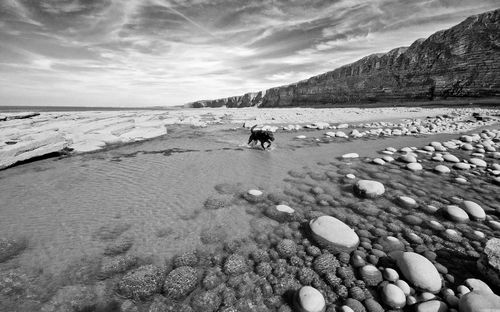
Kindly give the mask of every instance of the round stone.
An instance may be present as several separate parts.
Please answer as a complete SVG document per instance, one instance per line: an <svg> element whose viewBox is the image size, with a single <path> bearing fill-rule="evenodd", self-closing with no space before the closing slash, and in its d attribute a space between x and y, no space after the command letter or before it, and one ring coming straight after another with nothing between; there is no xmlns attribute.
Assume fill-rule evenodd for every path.
<svg viewBox="0 0 500 312"><path fill-rule="evenodd" d="M486 219L486 215L484 209L478 204L472 201L464 200L460 205L461 208L474 220L484 220Z"/></svg>
<svg viewBox="0 0 500 312"><path fill-rule="evenodd" d="M457 206L453 205L449 205L444 208L446 213L450 220L461 223L469 221L469 219L468 215L464 210Z"/></svg>
<svg viewBox="0 0 500 312"><path fill-rule="evenodd" d="M321 293L316 289L310 286L303 286L298 292L296 298L296 304L299 311L304 312L321 312L325 311L326 305L325 299Z"/></svg>
<svg viewBox="0 0 500 312"><path fill-rule="evenodd" d="M280 211L281 212L292 214L296 211L292 208L286 205L282 204L276 206L276 210Z"/></svg>
<svg viewBox="0 0 500 312"><path fill-rule="evenodd" d="M353 174L346 174L346 176L345 177L349 179L354 179L357 177Z"/></svg>
<svg viewBox="0 0 500 312"><path fill-rule="evenodd" d="M395 285L397 286L403 291L406 296L410 295L411 291L411 289L409 285L404 280L398 279L400 280L395 281Z"/></svg>
<svg viewBox="0 0 500 312"><path fill-rule="evenodd" d="M444 302L437 300L431 300L418 304L415 310L417 312L445 312L449 311L447 306Z"/></svg>
<svg viewBox="0 0 500 312"><path fill-rule="evenodd" d="M385 189L383 184L377 181L369 180L358 180L354 186L354 192L358 195L362 197L369 198L373 198L377 197L381 195L385 192Z"/></svg>
<svg viewBox="0 0 500 312"><path fill-rule="evenodd" d="M472 158L468 161L472 164L476 165L478 167L487 167L487 163L483 160L478 158Z"/></svg>
<svg viewBox="0 0 500 312"><path fill-rule="evenodd" d="M341 221L331 216L320 216L311 220L309 224L313 238L322 246L334 253L346 252L350 252L356 249L360 241L358 236L353 229Z"/></svg>
<svg viewBox="0 0 500 312"><path fill-rule="evenodd" d="M396 262L398 267L408 282L418 288L433 293L437 293L441 288L442 282L439 273L434 265L428 259L423 256L413 252L403 252L396 255Z"/></svg>
<svg viewBox="0 0 500 312"><path fill-rule="evenodd" d="M469 164L468 163L458 162L460 163L456 163L452 166L455 168L461 170L469 170L471 168Z"/></svg>
<svg viewBox="0 0 500 312"><path fill-rule="evenodd" d="M444 165L438 165L433 169L437 172L443 174L450 173L451 170L446 166Z"/></svg>
<svg viewBox="0 0 500 312"><path fill-rule="evenodd" d="M304 139L307 137L304 135L299 135L295 137L298 139Z"/></svg>
<svg viewBox="0 0 500 312"><path fill-rule="evenodd" d="M410 163L416 163L417 161L416 157L413 155L409 154L405 154L405 155L400 156L399 159L400 160L403 162Z"/></svg>
<svg viewBox="0 0 500 312"><path fill-rule="evenodd" d="M406 168L412 171L418 171L423 170L423 166L419 163L408 163L406 167L408 167Z"/></svg>
<svg viewBox="0 0 500 312"><path fill-rule="evenodd" d="M357 158L359 157L359 154L355 153L349 153L342 155L343 160L344 159L348 159Z"/></svg>
<svg viewBox="0 0 500 312"><path fill-rule="evenodd" d="M398 280L399 279L399 275L396 270L395 270L391 268L385 268L383 272L383 275L384 279L390 282L394 282Z"/></svg>
<svg viewBox="0 0 500 312"><path fill-rule="evenodd" d="M392 308L399 309L405 306L406 304L406 297L404 293L400 288L393 284L388 283L384 286L382 290L382 299L388 306Z"/></svg>
<svg viewBox="0 0 500 312"><path fill-rule="evenodd" d="M262 195L263 193L262 191L253 189L251 190L249 190L248 193L250 195L255 196L257 197Z"/></svg>
<svg viewBox="0 0 500 312"><path fill-rule="evenodd" d="M445 160L445 161L455 163L459 163L460 161L457 157L451 154L446 154L441 157Z"/></svg>
<svg viewBox="0 0 500 312"><path fill-rule="evenodd" d="M398 197L398 202L403 206L409 208L415 208L417 205L417 203L413 198L405 196L402 196Z"/></svg>
<svg viewBox="0 0 500 312"><path fill-rule="evenodd" d="M372 162L378 165L385 165L386 162L382 159L380 158L376 158L372 160Z"/></svg>

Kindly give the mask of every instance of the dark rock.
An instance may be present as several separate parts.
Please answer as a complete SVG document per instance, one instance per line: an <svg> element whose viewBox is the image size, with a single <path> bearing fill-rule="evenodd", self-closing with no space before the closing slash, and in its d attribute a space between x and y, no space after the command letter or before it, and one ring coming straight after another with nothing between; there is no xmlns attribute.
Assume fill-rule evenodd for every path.
<svg viewBox="0 0 500 312"><path fill-rule="evenodd" d="M28 245L28 241L24 238L12 239L0 238L0 263L4 262L14 257L19 254L25 249L26 249Z"/></svg>
<svg viewBox="0 0 500 312"><path fill-rule="evenodd" d="M191 267L187 266L183 266L175 269L168 274L166 278L164 283L163 290L166 296L173 299L179 299L183 298L196 288L198 281L198 271Z"/></svg>
<svg viewBox="0 0 500 312"><path fill-rule="evenodd" d="M161 269L153 265L144 265L126 274L121 280L118 285L119 290L122 295L130 299L139 300L147 298L156 293L159 293L161 289L164 276L164 271Z"/></svg>

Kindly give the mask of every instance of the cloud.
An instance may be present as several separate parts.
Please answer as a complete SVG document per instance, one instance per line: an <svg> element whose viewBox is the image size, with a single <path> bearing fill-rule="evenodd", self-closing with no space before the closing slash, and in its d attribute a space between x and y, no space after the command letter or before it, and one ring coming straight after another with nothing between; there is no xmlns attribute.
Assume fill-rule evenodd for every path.
<svg viewBox="0 0 500 312"><path fill-rule="evenodd" d="M5 0L0 3L0 103L23 105L111 105L130 106L153 105L176 105L196 100L238 95L294 82L325 72L373 53L385 52L395 47L409 45L415 40L456 24L469 15L493 9L497 6L496 1L436 0L399 1L395 0L313 0L309 1L289 0L89 0Z"/></svg>

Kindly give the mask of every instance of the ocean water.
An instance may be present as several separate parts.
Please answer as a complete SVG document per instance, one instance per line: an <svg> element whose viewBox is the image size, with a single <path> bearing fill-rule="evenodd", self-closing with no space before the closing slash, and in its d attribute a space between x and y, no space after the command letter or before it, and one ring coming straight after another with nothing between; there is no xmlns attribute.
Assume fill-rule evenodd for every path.
<svg viewBox="0 0 500 312"><path fill-rule="evenodd" d="M441 176L426 170L417 174L404 169L398 163L380 167L366 162L363 157L375 157L385 147L423 146L431 141L441 141L457 137L453 135L356 139L325 139L322 131L304 131L306 139L295 139L296 133L277 133L277 139L269 151L247 146L248 133L244 130L233 131L215 127L201 130L179 127L160 138L113 148L103 151L58 159L48 159L0 171L0 237L25 239L28 247L17 256L0 264L0 272L22 272L30 276L31 282L38 290L25 291L2 294L7 300L0 304L0 311L11 309L26 311L39 309L61 287L68 284L93 283L91 274L85 275L84 269L103 260L105 247L118 238L125 238L133 243L127 253L135 255L144 262L163 266L175 255L200 248L219 250L224 242L251 237L254 233L256 220L271 228L277 224L262 214L262 206L272 202L254 203L243 195L250 189L261 189L266 195L273 194L306 213L313 211L334 215L344 220L351 214L360 216L345 221L357 230L365 228L379 216L382 223L395 219L403 229L411 212L397 206L393 199L400 195L412 196L422 202L442 205L466 194L469 199L478 201L492 212L496 207L487 205L500 199L500 189L476 174L469 177L474 186L454 184L452 179L462 173ZM345 173L353 173L358 177L378 180L385 184L388 190L385 198L362 201L374 207L367 216L356 204L361 201L352 194L351 182L344 180ZM480 230L490 237L496 234L485 224L473 224L456 228L461 232ZM437 220L455 229L455 225L440 217L420 211L413 213L424 222ZM339 156L349 152L359 153L363 158L349 161L339 160ZM317 194L310 192L316 186L328 194L320 204ZM416 232L431 236L433 232L421 225ZM211 230L216 239L202 239ZM428 161L423 166L430 170L435 163ZM215 207L206 204L208 199L215 203ZM469 243L461 248L470 249Z"/></svg>

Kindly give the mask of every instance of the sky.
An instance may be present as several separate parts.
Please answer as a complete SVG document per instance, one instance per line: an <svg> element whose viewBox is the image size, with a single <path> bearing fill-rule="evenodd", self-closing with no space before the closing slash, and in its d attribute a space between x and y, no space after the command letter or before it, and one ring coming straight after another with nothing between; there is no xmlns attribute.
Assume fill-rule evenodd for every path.
<svg viewBox="0 0 500 312"><path fill-rule="evenodd" d="M179 105L193 101L238 95L296 82L355 61L370 54L385 52L400 46L408 46L414 41L455 25L471 15L498 8L498 0L257 0L0 0L0 105L135 106L162 106Z"/></svg>

